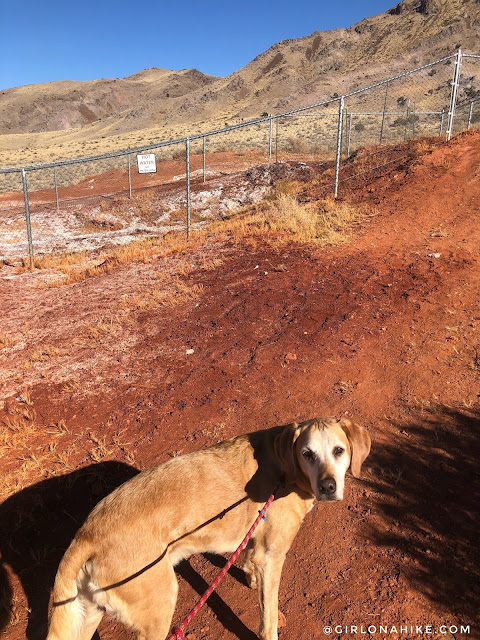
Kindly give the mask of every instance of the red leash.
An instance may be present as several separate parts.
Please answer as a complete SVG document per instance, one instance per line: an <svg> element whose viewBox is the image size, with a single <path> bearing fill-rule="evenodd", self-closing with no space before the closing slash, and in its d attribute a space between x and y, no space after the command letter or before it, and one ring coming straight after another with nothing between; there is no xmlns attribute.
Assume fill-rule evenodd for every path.
<svg viewBox="0 0 480 640"><path fill-rule="evenodd" d="M185 618L179 627L174 627L172 634L166 640L185 640L184 633L188 625L204 604L226 574L241 552L245 548L253 533L262 519L266 520L265 512L273 501L276 493L281 485L279 484L272 493L249 530L240 545L228 561L215 580L205 592L197 603Z"/></svg>

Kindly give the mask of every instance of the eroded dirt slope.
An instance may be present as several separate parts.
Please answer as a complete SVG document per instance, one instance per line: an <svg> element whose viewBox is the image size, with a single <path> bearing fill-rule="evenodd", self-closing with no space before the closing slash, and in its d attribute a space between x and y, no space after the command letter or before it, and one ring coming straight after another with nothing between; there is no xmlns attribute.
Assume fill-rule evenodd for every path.
<svg viewBox="0 0 480 640"><path fill-rule="evenodd" d="M288 621L279 638L323 638L325 625L344 627L329 637L356 637L344 631L345 625L433 625L437 637L461 637L458 631L440 635L440 625L470 625L470 638L478 632L479 571L475 545L479 513L480 321L479 202L480 134L468 134L424 152L404 165L369 182L357 183L347 197L373 204L376 214L357 227L348 243L335 247L293 246L276 250L257 239L207 242L173 258L123 266L102 276L54 289L35 288L40 275L25 274L7 278L8 268L0 270L2 305L1 331L15 342L0 351L5 400L2 417L1 488L5 499L0 516L3 561L4 638L23 639L28 619L28 638L41 638L50 590L59 557L90 508L103 494L137 470L236 434L318 415L348 416L368 427L374 443L361 480L348 479L344 502L317 506L307 517L286 561L280 591L280 607ZM258 614L256 595L245 587L240 570L234 569L189 628L190 639L255 638ZM218 558L196 558L178 568L181 586L175 621L180 620L218 570ZM120 640L132 637L119 625L106 619L99 634L105 639ZM420 634L399 631L387 633L390 638L412 638ZM172 294L168 302L158 292Z"/></svg>

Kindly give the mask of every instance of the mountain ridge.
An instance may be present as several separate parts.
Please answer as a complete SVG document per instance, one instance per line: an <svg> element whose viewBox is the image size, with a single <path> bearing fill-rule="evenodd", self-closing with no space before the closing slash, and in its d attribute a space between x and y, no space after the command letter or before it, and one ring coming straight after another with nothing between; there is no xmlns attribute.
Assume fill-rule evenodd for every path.
<svg viewBox="0 0 480 640"><path fill-rule="evenodd" d="M453 53L458 46L480 54L480 0L402 0L386 12L366 18L352 26L328 31L315 31L310 35L278 42L240 69L225 77L207 75L196 69L173 70L151 67L122 78L85 81L62 81L19 87L0 92L0 128L6 147L19 148L24 144L19 135L43 145L52 144L53 139L64 142L74 139L116 138L139 132L151 131L150 138L169 139L188 127L189 132L209 130L220 125L257 117L263 113L277 113L329 99L332 95L350 91Z"/></svg>

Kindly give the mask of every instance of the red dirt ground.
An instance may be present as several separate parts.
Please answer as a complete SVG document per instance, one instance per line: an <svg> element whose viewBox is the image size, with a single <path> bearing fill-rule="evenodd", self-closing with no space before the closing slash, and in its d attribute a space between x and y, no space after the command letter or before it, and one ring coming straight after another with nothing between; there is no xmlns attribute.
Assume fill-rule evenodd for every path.
<svg viewBox="0 0 480 640"><path fill-rule="evenodd" d="M64 287L43 290L35 286L41 274L12 275L10 266L0 270L0 294L4 302L0 333L17 342L1 350L0 371L4 396L2 437L0 537L4 567L0 580L3 605L0 620L6 640L25 638L42 637L49 595L60 556L93 504L115 486L139 469L237 434L318 415L347 415L368 428L374 442L361 479L348 478L344 502L318 505L308 515L287 558L278 599L288 622L279 639L359 638L479 637L480 568L478 563L480 380L480 251L478 240L480 205L480 133L458 135L451 143L430 146L374 179L359 178L345 197L373 205L377 214L355 228L349 243L327 248L292 245L280 249L252 240L209 241L173 258L119 267L110 273ZM257 595L245 587L241 569L233 569L189 628L189 640L254 640L258 622ZM180 621L218 571L219 557L196 557L178 567L180 590L174 622ZM174 286L176 277L192 291L170 306L135 307L134 296L149 300L153 291ZM106 618L99 632L103 640L125 640L132 637L122 626ZM357 633L344 629L357 624Z"/></svg>

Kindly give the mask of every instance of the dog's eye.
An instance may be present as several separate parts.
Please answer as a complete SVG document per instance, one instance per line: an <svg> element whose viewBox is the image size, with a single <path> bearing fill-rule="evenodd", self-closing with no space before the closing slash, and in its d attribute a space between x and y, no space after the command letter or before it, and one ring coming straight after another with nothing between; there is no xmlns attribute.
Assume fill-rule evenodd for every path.
<svg viewBox="0 0 480 640"><path fill-rule="evenodd" d="M339 447L335 447L333 452L335 457L339 457L344 453L345 449L341 447L337 446Z"/></svg>
<svg viewBox="0 0 480 640"><path fill-rule="evenodd" d="M315 457L315 455L313 451L309 449L306 449L302 451L302 455L305 456L303 457L309 461L313 461Z"/></svg>

